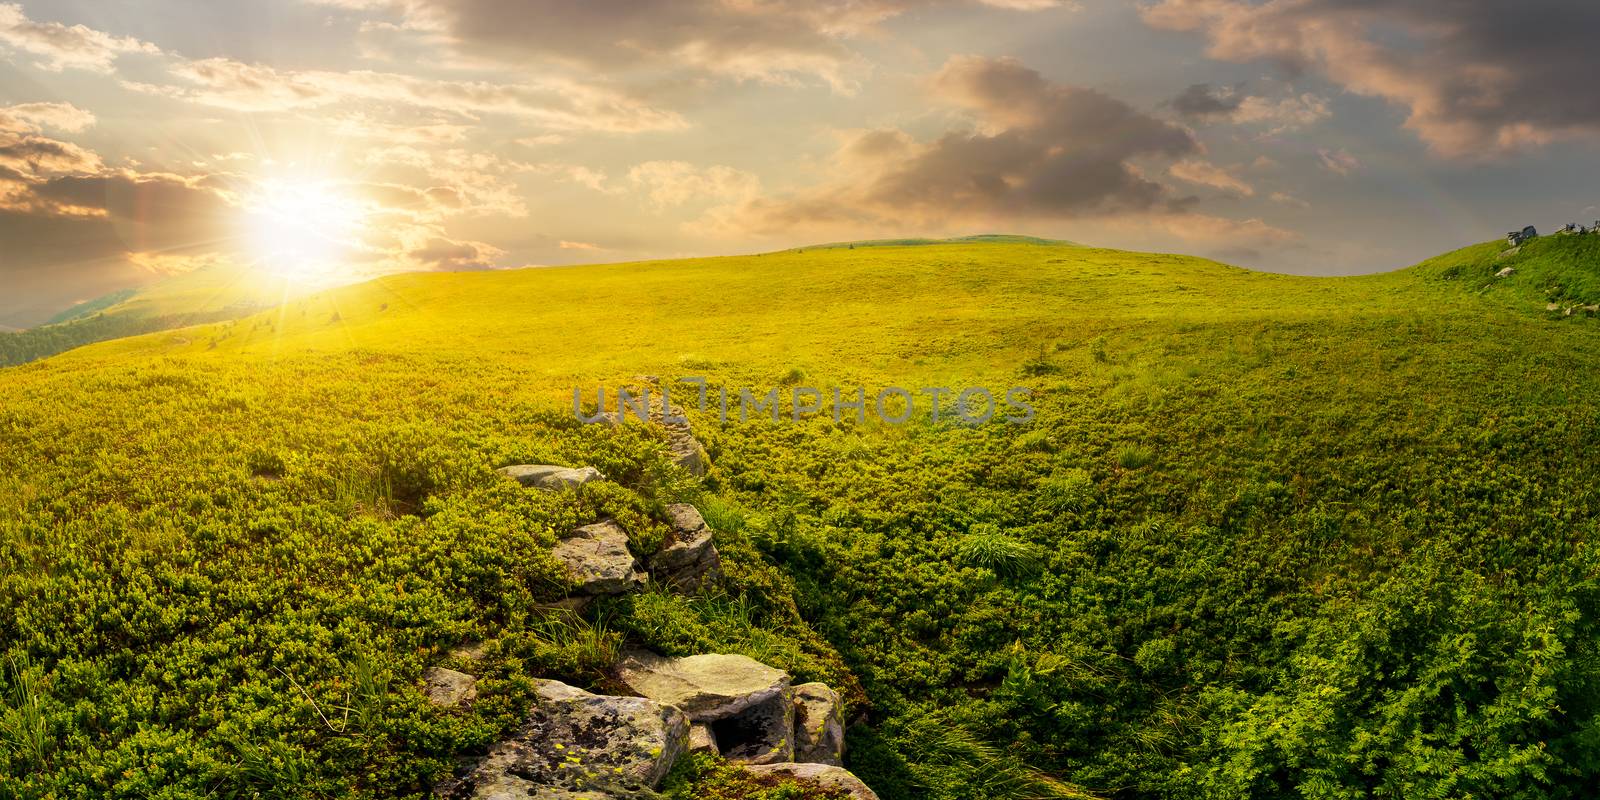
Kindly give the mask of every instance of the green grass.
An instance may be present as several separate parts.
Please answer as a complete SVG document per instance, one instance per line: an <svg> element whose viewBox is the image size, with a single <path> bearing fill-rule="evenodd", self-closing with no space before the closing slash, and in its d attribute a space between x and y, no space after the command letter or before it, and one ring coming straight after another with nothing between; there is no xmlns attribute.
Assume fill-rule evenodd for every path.
<svg viewBox="0 0 1600 800"><path fill-rule="evenodd" d="M1594 453L1600 442L1600 320L1545 312L1547 302L1594 302L1600 255L1590 239L1545 237L1501 261L1499 244L1477 245L1392 274L1334 280L1258 274L1199 259L1026 241L808 249L757 256L483 273L401 275L308 297L238 320L108 342L0 372L0 657L4 660L0 797L419 797L450 765L515 726L539 676L606 690L606 663L624 642L669 652L740 651L843 689L851 706L848 765L887 798L1155 797L1582 796L1600 775L1600 598ZM1037 416L1027 425L807 420L726 424L690 408L715 469L698 482L668 468L652 431L576 423L570 391L623 385L640 373L702 377L716 387L1032 387ZM695 501L718 531L728 582L702 599L649 590L573 617L551 606L565 590L547 551L557 534L605 515L618 519L641 550L661 537L665 504ZM429 708L416 690L423 669L468 643L487 642L478 702L464 714ZM492 470L516 462L593 464L614 480L562 495L521 491ZM739 776L702 763L673 796L714 797Z"/></svg>

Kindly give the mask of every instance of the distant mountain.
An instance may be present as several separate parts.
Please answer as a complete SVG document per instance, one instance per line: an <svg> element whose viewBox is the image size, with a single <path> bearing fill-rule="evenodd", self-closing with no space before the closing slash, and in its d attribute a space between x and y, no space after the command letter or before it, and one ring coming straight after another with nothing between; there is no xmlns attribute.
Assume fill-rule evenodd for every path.
<svg viewBox="0 0 1600 800"><path fill-rule="evenodd" d="M57 314L40 327L0 331L0 367L27 362L95 342L241 317L270 307L308 291L310 287L297 286L279 278L240 268L212 267L172 277L144 288L120 290L79 304Z"/></svg>
<svg viewBox="0 0 1600 800"><path fill-rule="evenodd" d="M55 315L46 321L43 325L58 325L87 317L97 312L105 310L131 298L139 291L134 288L129 288L107 294L97 298L79 303Z"/></svg>

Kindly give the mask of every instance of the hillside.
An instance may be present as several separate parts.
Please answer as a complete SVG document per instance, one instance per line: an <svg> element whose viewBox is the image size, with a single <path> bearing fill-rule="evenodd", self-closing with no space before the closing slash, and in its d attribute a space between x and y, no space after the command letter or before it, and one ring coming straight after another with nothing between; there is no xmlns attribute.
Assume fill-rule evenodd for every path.
<svg viewBox="0 0 1600 800"><path fill-rule="evenodd" d="M0 367L23 363L96 342L236 318L245 316L307 293L311 288L243 269L214 266L170 277L144 288L121 290L81 303L54 316L43 325L20 331L0 330Z"/></svg>
<svg viewBox="0 0 1600 800"><path fill-rule="evenodd" d="M1 688L0 797L419 797L455 763L516 725L539 676L605 689L620 648L741 653L846 691L850 768L887 800L1106 797L1583 796L1600 776L1600 568L1594 452L1600 432L1600 323L1581 310L1600 272L1600 238L1547 237L1502 260L1503 245L1479 244L1388 275L1327 279L1261 274L1193 258L1020 240L814 248L752 256L502 272L405 274L316 294L241 319L106 342L0 372L0 597ZM1028 388L1036 416L1023 424L932 421L925 406L904 426L823 413L776 422L688 409L713 468L701 479L670 466L654 428L579 424L571 404L643 375L704 378L712 387L855 389L946 387ZM604 516L620 521L640 554L661 541L666 503L695 502L719 537L726 582L694 598L654 588L570 616L553 608L567 590L548 552L559 534ZM465 713L431 708L416 691L423 670L471 642L486 643L479 700ZM566 493L525 492L493 471L512 463L594 465L612 480ZM702 775L669 778L672 798L721 798Z"/></svg>

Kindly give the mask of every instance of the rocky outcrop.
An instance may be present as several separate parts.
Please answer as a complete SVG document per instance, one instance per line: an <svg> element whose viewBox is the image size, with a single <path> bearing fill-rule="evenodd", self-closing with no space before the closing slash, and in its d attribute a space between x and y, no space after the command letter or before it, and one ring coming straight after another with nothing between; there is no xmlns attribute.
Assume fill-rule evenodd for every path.
<svg viewBox="0 0 1600 800"><path fill-rule="evenodd" d="M652 800L654 788L681 755L692 752L719 755L758 774L841 791L858 800L876 800L872 790L839 765L845 747L840 694L820 682L791 686L789 674L741 655L711 654L674 658L630 650L616 669L616 680L642 697L595 695L556 681L536 681L534 708L512 736L492 746L486 756L466 764L435 789L439 797L456 800ZM471 675L434 667L428 671L430 689L436 682L454 692L473 691Z"/></svg>
<svg viewBox="0 0 1600 800"><path fill-rule="evenodd" d="M645 385L629 390L634 403L640 402L640 397L646 402L648 411L644 415L649 422L661 426L666 433L668 453L673 463L698 476L705 474L709 466L709 460L704 448L695 436L681 406L670 402L669 394L656 387L657 380L652 376L637 376ZM604 415L613 426L640 420L640 414L632 408L624 406L617 411Z"/></svg>
<svg viewBox="0 0 1600 800"><path fill-rule="evenodd" d="M628 548L628 536L614 521L606 520L601 522L581 527L559 542L552 551L552 555L563 564L576 586L574 593L587 596L622 593L635 590L643 585L645 576L637 567L636 561Z"/></svg>
<svg viewBox="0 0 1600 800"><path fill-rule="evenodd" d="M679 709L645 698L595 695L556 681L538 681L535 706L513 736L492 746L485 758L468 765L436 788L436 795L449 800L541 800L548 798L647 798L688 746L689 722Z"/></svg>
<svg viewBox="0 0 1600 800"><path fill-rule="evenodd" d="M430 667L423 674L424 688L423 693L430 704L440 707L454 707L470 703L477 698L476 677L448 668Z"/></svg>
<svg viewBox="0 0 1600 800"><path fill-rule="evenodd" d="M844 732L841 697L839 693L822 683L808 683L794 687L795 727L794 761L835 765L841 765L844 751Z"/></svg>
<svg viewBox="0 0 1600 800"><path fill-rule="evenodd" d="M648 698L683 709L692 722L708 724L715 748L728 760L756 764L792 761L794 754L794 702L788 674L741 655L710 654L671 659L644 651L630 652L618 666L618 679L628 688Z"/></svg>
<svg viewBox="0 0 1600 800"><path fill-rule="evenodd" d="M852 773L838 766L812 763L778 763L765 765L746 765L745 769L757 775L774 775L794 778L813 783L825 788L842 790L853 800L878 800L878 796Z"/></svg>
<svg viewBox="0 0 1600 800"><path fill-rule="evenodd" d="M604 475L594 468L589 466L574 468L552 465L514 465L497 469L498 473L516 481L526 487L553 490L572 488L596 481L605 480Z"/></svg>
<svg viewBox="0 0 1600 800"><path fill-rule="evenodd" d="M714 535L695 506L685 504L676 504L668 507L669 531L660 548L650 560L650 571L655 578L671 588L692 592L720 577L720 556L714 545Z"/></svg>

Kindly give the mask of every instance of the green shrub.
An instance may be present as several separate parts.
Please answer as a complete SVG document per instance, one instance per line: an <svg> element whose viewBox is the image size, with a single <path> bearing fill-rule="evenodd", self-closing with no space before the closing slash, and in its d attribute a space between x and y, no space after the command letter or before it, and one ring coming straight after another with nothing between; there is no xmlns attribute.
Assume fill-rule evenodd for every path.
<svg viewBox="0 0 1600 800"><path fill-rule="evenodd" d="M986 569L1006 577L1018 577L1037 570L1043 558L1038 547L1005 534L993 525L979 524L959 541L957 550L961 562L968 566Z"/></svg>
<svg viewBox="0 0 1600 800"><path fill-rule="evenodd" d="M1119 449L1116 456L1117 462L1122 468L1131 470L1140 469L1152 463L1155 459L1155 453L1153 449L1138 445L1126 445Z"/></svg>

